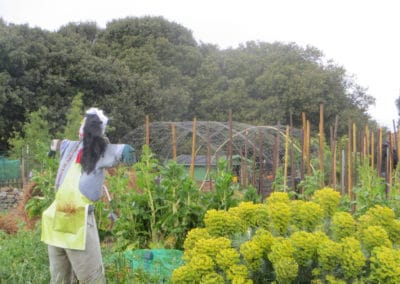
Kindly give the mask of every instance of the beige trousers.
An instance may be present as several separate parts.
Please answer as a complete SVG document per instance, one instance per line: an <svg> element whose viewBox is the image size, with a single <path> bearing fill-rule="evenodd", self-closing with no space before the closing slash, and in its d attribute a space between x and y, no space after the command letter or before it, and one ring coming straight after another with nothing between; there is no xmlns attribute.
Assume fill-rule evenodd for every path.
<svg viewBox="0 0 400 284"><path fill-rule="evenodd" d="M94 213L88 215L87 227L86 246L86 250L77 250L65 249L48 245L48 249L50 265L51 281L52 284L59 283L65 284L76 283L76 277L79 281L79 283L91 284L92 283L106 283L101 253L100 243Z"/></svg>

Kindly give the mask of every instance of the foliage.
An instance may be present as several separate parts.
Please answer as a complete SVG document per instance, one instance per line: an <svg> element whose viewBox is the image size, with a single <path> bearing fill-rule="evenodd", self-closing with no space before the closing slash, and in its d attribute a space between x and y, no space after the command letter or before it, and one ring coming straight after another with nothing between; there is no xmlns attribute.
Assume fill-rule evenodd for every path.
<svg viewBox="0 0 400 284"><path fill-rule="evenodd" d="M322 210L320 205L312 202L308 202L301 200L295 200L290 203L291 211L291 224L299 230L303 230L309 232L315 231L316 227L321 224L323 219Z"/></svg>
<svg viewBox="0 0 400 284"><path fill-rule="evenodd" d="M361 234L360 238L363 245L366 251L370 254L375 247L380 247L382 246L390 248L392 247L392 244L385 229L380 226L369 226L362 231Z"/></svg>
<svg viewBox="0 0 400 284"><path fill-rule="evenodd" d="M356 222L352 215L350 213L346 212L337 212L333 215L332 219L330 229L332 233L332 239L338 241L346 237L349 237L353 235L356 229Z"/></svg>
<svg viewBox="0 0 400 284"><path fill-rule="evenodd" d="M172 161L161 167L148 146L144 146L140 161L134 165L134 172L129 168L120 166L115 173L106 177L110 192L114 197L110 204L109 208L105 208L104 204L100 203L96 204L99 220L99 226L105 234L111 235L120 245L120 249L133 248L159 247L180 249L183 245L184 237L189 230L202 224L205 211L207 203L193 181L188 177L182 166ZM110 223L108 219L109 212L118 212L119 218L115 223L112 231L107 233ZM137 188L129 188L129 181L134 175Z"/></svg>
<svg viewBox="0 0 400 284"><path fill-rule="evenodd" d="M356 215L360 215L366 212L370 208L376 205L381 205L383 206L387 204L387 200L385 190L385 182L384 178L378 176L377 171L371 167L368 163L363 163L358 166L358 182L357 186L353 188L356 198Z"/></svg>
<svg viewBox="0 0 400 284"><path fill-rule="evenodd" d="M306 176L305 179L300 181L297 187L302 189L302 194L299 196L305 199L308 199L313 195L315 191L319 190L321 188L321 184L323 184L323 174L318 170L316 170L312 172L312 174Z"/></svg>
<svg viewBox="0 0 400 284"><path fill-rule="evenodd" d="M399 283L400 279L400 269L399 265L400 257L400 252L391 248L384 246L378 246L373 249L371 258L370 259L371 265L370 263L371 271L369 280L379 283Z"/></svg>
<svg viewBox="0 0 400 284"><path fill-rule="evenodd" d="M48 255L46 245L40 241L40 224L39 222L33 231L27 231L20 229L16 235L9 235L0 230L0 283L49 283L50 279Z"/></svg>
<svg viewBox="0 0 400 284"><path fill-rule="evenodd" d="M390 208L378 205L369 209L364 215L360 216L359 221L359 231L363 231L365 229L370 226L380 226L385 229L389 236L389 238L395 245L399 244L400 240L400 221L395 219L394 211Z"/></svg>
<svg viewBox="0 0 400 284"><path fill-rule="evenodd" d="M194 283L223 283L226 281L232 281L232 283L252 283L247 281L248 271L245 265L240 264L240 255L235 249L231 248L231 242L229 239L221 237L212 237L208 238L202 238L195 242L193 247L185 246L185 251L184 256L187 261L184 265L174 270L172 277L172 283L185 283L189 282ZM240 278L243 282L237 282Z"/></svg>
<svg viewBox="0 0 400 284"><path fill-rule="evenodd" d="M213 236L233 236L234 234L244 232L247 228L245 227L245 223L240 217L230 213L224 210L220 210L210 209L205 214L204 219L205 227L209 233Z"/></svg>
<svg viewBox="0 0 400 284"><path fill-rule="evenodd" d="M274 124L278 121L289 124L289 111L293 113L293 125L299 128L302 123L300 114L305 111L310 121L319 121L319 105L316 101L324 103L325 123L327 127L333 125L336 116L346 123L339 123L338 135L346 133L344 127L350 119L356 123L364 123L371 120L366 111L373 101L364 88L357 84L354 77L347 76L344 68L325 58L322 52L314 47L301 47L293 43L270 43L249 41L234 49L221 50L210 44L198 44L190 30L176 23L170 22L161 17L128 17L111 21L105 29L98 28L95 23L70 23L56 31L50 32L28 26L1 23L0 43L2 47L0 69L0 149L1 153L9 149L8 141L14 130L24 136L23 126L31 112L36 112L43 104L49 108L48 123L51 127L51 135L57 134L60 125L65 125L67 121L67 111L76 93L81 92L84 107L94 106L104 109L110 116L112 130L110 136L119 141L128 131L141 125L146 114L151 114L153 120L190 120L194 115L205 120L216 121L225 121L230 108L237 120L254 124Z"/></svg>
<svg viewBox="0 0 400 284"><path fill-rule="evenodd" d="M30 217L36 217L41 216L42 212L51 205L55 197L55 188L54 188L57 172L58 164L56 160L48 157L46 152L42 152L40 156L41 156L42 165L45 170L41 171L33 170L32 182L34 183L33 191L32 192L32 197L26 202L25 209Z"/></svg>
<svg viewBox="0 0 400 284"><path fill-rule="evenodd" d="M227 170L227 160L223 158L219 158L217 162L217 171L213 177L214 181L214 191L210 195L210 203L209 208L228 210L232 206L237 205L238 201L234 195L234 190L232 186L232 180L233 176L232 172Z"/></svg>
<svg viewBox="0 0 400 284"><path fill-rule="evenodd" d="M362 251L360 241L352 237L345 237L340 242L341 247L340 252L340 265L343 272L344 279L348 280L352 280L358 277L362 274L366 259Z"/></svg>
<svg viewBox="0 0 400 284"><path fill-rule="evenodd" d="M83 115L83 93L79 92L78 92L76 96L73 98L70 106L67 112L66 116L66 120L67 122L65 127L64 128L60 127L63 131L59 133L59 137L63 137L63 139L76 140L77 140L78 136L78 132L82 123Z"/></svg>
<svg viewBox="0 0 400 284"><path fill-rule="evenodd" d="M331 218L336 211L340 201L340 193L331 188L326 187L324 188L316 191L314 195L312 197L312 201L315 202L320 205L323 211L323 216L326 218Z"/></svg>
<svg viewBox="0 0 400 284"><path fill-rule="evenodd" d="M14 132L12 138L10 138L8 142L12 147L9 152L10 157L16 158L20 158L22 155L26 157L30 164L30 167L40 172L42 166L41 162L42 154L48 152L50 140L49 125L46 117L48 114L48 109L43 106L36 111L29 114L28 119L24 124L21 132Z"/></svg>

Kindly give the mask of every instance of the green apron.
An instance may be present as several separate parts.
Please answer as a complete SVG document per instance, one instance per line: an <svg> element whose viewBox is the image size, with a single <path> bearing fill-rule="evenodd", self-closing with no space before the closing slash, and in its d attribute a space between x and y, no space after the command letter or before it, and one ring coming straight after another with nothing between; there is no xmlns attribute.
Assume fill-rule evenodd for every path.
<svg viewBox="0 0 400 284"><path fill-rule="evenodd" d="M64 179L64 181L57 191L55 200L53 202L42 214L42 227L41 240L49 245L68 249L85 250L86 239L88 208L93 202L84 196L79 190L79 182L81 174L81 165L77 163L72 163Z"/></svg>

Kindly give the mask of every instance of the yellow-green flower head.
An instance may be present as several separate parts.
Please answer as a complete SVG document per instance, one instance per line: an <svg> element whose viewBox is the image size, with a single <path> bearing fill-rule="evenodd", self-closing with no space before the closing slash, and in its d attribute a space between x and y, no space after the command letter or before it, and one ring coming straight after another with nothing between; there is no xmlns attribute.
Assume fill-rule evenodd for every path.
<svg viewBox="0 0 400 284"><path fill-rule="evenodd" d="M333 216L333 215L336 211L340 201L340 193L331 188L327 187L324 188L316 191L312 197L312 201L320 205L323 211L325 217L329 218Z"/></svg>
<svg viewBox="0 0 400 284"><path fill-rule="evenodd" d="M266 259L268 258L268 254L271 252L271 248L275 240L275 239L272 234L272 233L265 229L261 228L256 231L256 232L252 240L252 241L262 249L263 253L263 257Z"/></svg>
<svg viewBox="0 0 400 284"><path fill-rule="evenodd" d="M278 283L293 283L294 279L296 279L296 278L298 274L299 266L293 258L288 257L284 257L280 259L273 263L273 267L276 274L276 278L278 281Z"/></svg>
<svg viewBox="0 0 400 284"><path fill-rule="evenodd" d="M177 268L173 271L171 279L174 284L196 283L200 283L200 274L188 264L187 264Z"/></svg>
<svg viewBox="0 0 400 284"><path fill-rule="evenodd" d="M203 254L195 254L189 262L188 265L191 269L197 272L200 277L201 277L214 271L215 267L215 264L213 260L210 256Z"/></svg>
<svg viewBox="0 0 400 284"><path fill-rule="evenodd" d="M293 200L290 205L292 214L291 215L291 222L294 226L300 230L311 232L315 230L318 226L322 224L323 218L323 212L320 205L316 203L312 202L307 202L300 200Z"/></svg>
<svg viewBox="0 0 400 284"><path fill-rule="evenodd" d="M217 254L215 259L218 266L224 270L226 270L230 267L234 265L239 263L240 259L240 255L236 249L232 248L224 248L226 249L221 249Z"/></svg>
<svg viewBox="0 0 400 284"><path fill-rule="evenodd" d="M363 253L361 248L361 244L358 240L353 237L348 237L342 239L340 243L341 245L340 264L344 274L345 279L350 279L355 278L361 274L364 266L365 266L366 258Z"/></svg>
<svg viewBox="0 0 400 284"><path fill-rule="evenodd" d="M338 243L328 238L320 238L319 244L317 249L317 253L318 263L320 266L321 270L325 273L333 273L339 267L341 254L341 244Z"/></svg>
<svg viewBox="0 0 400 284"><path fill-rule="evenodd" d="M232 266L231 266L227 272L227 278L233 281L231 282L233 283L252 283L252 281L248 279L249 272L246 266L242 264L236 264Z"/></svg>
<svg viewBox="0 0 400 284"><path fill-rule="evenodd" d="M384 228L380 226L369 226L361 232L361 241L365 248L370 254L375 247L383 246L385 247L392 248L392 244L389 238L388 234Z"/></svg>
<svg viewBox="0 0 400 284"><path fill-rule="evenodd" d="M259 243L256 242L252 240L245 242L240 245L240 252L248 265L249 268L254 271L258 271L260 268L262 262L263 254L263 250Z"/></svg>
<svg viewBox="0 0 400 284"><path fill-rule="evenodd" d="M288 193L284 192L272 192L268 198L266 199L266 203L269 204L270 204L278 202L282 202L288 204L290 203L290 199Z"/></svg>
<svg viewBox="0 0 400 284"><path fill-rule="evenodd" d="M207 211L204 218L205 226L209 233L213 236L230 236L236 233L245 232L246 229L245 224L240 218L229 212L222 210L218 210L212 209Z"/></svg>
<svg viewBox="0 0 400 284"><path fill-rule="evenodd" d="M400 283L400 252L397 250L383 246L373 248L372 254L370 258L370 278L373 283L386 283L395 284Z"/></svg>
<svg viewBox="0 0 400 284"><path fill-rule="evenodd" d="M227 211L230 213L235 216L239 217L243 222L245 227L251 227L253 228L259 226L260 224L265 223L265 219L262 218L267 218L267 209L265 205L263 204L255 204L252 202L242 202L236 207L232 207Z"/></svg>
<svg viewBox="0 0 400 284"><path fill-rule="evenodd" d="M289 225L291 221L291 210L289 204L281 202L274 202L268 204L267 207L268 214L270 222L270 228L274 235L279 235L283 236L287 234L288 233Z"/></svg>
<svg viewBox="0 0 400 284"><path fill-rule="evenodd" d="M387 232L391 241L395 244L400 244L400 221L395 219L395 215L393 210L390 207L376 206L369 209L365 214L360 217L358 221L359 231L361 232L369 226L382 226Z"/></svg>
<svg viewBox="0 0 400 284"><path fill-rule="evenodd" d="M337 212L333 215L332 219L331 224L330 230L331 229L333 237L333 239L338 241L346 237L354 236L357 226L356 222L351 214L347 212Z"/></svg>
<svg viewBox="0 0 400 284"><path fill-rule="evenodd" d="M198 241L200 239L207 239L211 237L208 232L207 229L203 228L195 228L191 230L190 230L187 235L184 242L183 246L185 250L189 250L194 248L196 241Z"/></svg>
<svg viewBox="0 0 400 284"><path fill-rule="evenodd" d="M221 250L231 248L231 243L230 239L223 237L216 237L218 238L203 239L199 239L196 243L194 249L192 249L192 251L194 255L199 254L207 255L213 259L215 259L217 255Z"/></svg>
<svg viewBox="0 0 400 284"><path fill-rule="evenodd" d="M282 238L278 238L280 239L275 239L274 243L271 248L271 252L268 255L269 260L273 263L277 263L279 259L286 258L293 258L294 253L294 249L292 245L292 242L288 239Z"/></svg>
<svg viewBox="0 0 400 284"><path fill-rule="evenodd" d="M313 234L308 232L302 231L293 233L290 237L290 241L294 250L293 256L297 263L301 266L306 266L312 262L316 257L317 250L318 246L318 241L317 237Z"/></svg>
<svg viewBox="0 0 400 284"><path fill-rule="evenodd" d="M223 276L219 274L216 272L211 272L211 273L204 275L201 279L200 283L203 284L224 284L225 282Z"/></svg>

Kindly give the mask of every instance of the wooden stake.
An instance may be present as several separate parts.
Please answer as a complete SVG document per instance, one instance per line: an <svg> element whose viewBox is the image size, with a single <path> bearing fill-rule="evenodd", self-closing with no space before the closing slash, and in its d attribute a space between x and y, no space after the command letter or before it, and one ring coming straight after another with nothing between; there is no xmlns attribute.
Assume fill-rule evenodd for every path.
<svg viewBox="0 0 400 284"><path fill-rule="evenodd" d="M319 156L320 170L322 177L325 177L324 176L324 148L323 150L324 142L324 118L323 120L324 115L324 111L323 104L320 104L320 112L319 131ZM324 186L324 178L323 178L321 180L321 188L325 187Z"/></svg>
<svg viewBox="0 0 400 284"><path fill-rule="evenodd" d="M177 160L177 156L176 141L176 127L174 123L171 123L172 139L172 157L175 162Z"/></svg>
<svg viewBox="0 0 400 284"><path fill-rule="evenodd" d="M193 121L192 132L192 150L191 159L190 172L190 176L193 180L194 176L194 167L196 155L195 153L196 151L196 145L197 127L197 118L195 117Z"/></svg>
<svg viewBox="0 0 400 284"><path fill-rule="evenodd" d="M149 115L146 115L145 127L146 131L146 138L145 136L146 141L147 142L145 142L148 147L150 144L150 136Z"/></svg>
<svg viewBox="0 0 400 284"><path fill-rule="evenodd" d="M283 176L284 180L283 179L284 190L286 193L287 189L287 176L288 158L288 150L289 142L290 136L289 138L290 133L289 131L290 129L288 125L286 128L285 150L284 163L284 172Z"/></svg>

